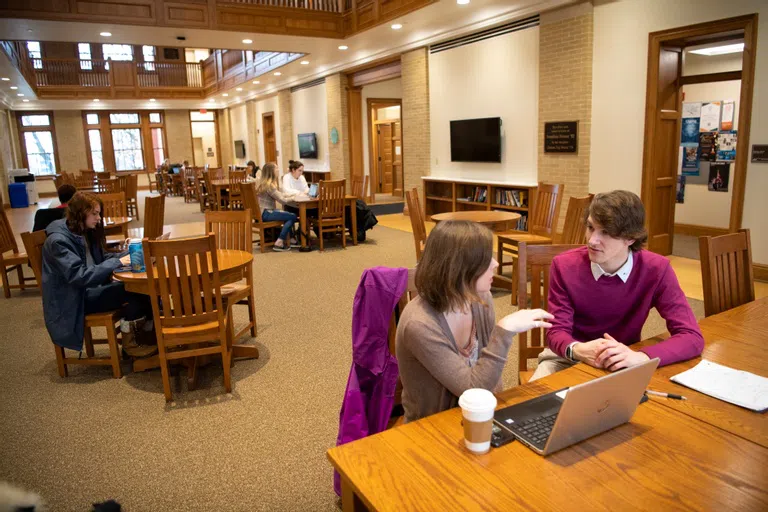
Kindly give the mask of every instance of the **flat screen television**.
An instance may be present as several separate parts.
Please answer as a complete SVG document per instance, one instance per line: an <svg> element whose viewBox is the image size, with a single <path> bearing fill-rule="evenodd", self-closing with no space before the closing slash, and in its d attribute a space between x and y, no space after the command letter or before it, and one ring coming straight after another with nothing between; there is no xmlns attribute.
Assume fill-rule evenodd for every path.
<svg viewBox="0 0 768 512"><path fill-rule="evenodd" d="M234 140L235 150L235 157L241 159L246 157L244 141L240 140L236 140L235 142Z"/></svg>
<svg viewBox="0 0 768 512"><path fill-rule="evenodd" d="M305 158L318 159L318 154L317 139L315 133L298 134L299 154L299 158Z"/></svg>
<svg viewBox="0 0 768 512"><path fill-rule="evenodd" d="M501 162L501 117L485 118L450 121L451 162Z"/></svg>

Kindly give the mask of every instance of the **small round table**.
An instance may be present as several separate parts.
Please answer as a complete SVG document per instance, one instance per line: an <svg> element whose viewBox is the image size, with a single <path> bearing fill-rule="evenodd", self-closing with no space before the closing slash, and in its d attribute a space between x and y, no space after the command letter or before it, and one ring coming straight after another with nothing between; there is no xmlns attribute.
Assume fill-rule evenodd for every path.
<svg viewBox="0 0 768 512"><path fill-rule="evenodd" d="M104 229L106 235L110 235L121 234L126 237L127 232L127 228L128 224L132 221L132 217L104 217L103 220Z"/></svg>
<svg viewBox="0 0 768 512"><path fill-rule="evenodd" d="M465 211L449 212L432 215L431 220L437 223L444 221L457 220L462 220L480 223L497 232L507 231L515 228L517 222L521 217L520 213L495 211Z"/></svg>

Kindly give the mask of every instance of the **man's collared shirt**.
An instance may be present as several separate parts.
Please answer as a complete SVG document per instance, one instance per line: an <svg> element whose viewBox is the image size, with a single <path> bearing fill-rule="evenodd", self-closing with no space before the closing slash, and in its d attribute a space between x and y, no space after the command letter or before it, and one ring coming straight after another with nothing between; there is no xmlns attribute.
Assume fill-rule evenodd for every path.
<svg viewBox="0 0 768 512"><path fill-rule="evenodd" d="M610 277L617 276L626 284L633 267L633 255L631 249L628 258L626 262L614 273L607 273L597 264L593 262L590 262L592 274L596 282L602 276Z"/></svg>

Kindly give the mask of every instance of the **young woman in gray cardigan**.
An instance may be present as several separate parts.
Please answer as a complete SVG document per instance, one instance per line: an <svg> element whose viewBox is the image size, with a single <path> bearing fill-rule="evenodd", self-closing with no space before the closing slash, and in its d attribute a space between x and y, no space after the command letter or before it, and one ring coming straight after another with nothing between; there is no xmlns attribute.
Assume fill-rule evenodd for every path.
<svg viewBox="0 0 768 512"><path fill-rule="evenodd" d="M552 315L540 309L517 311L496 322L490 290L497 262L493 257L493 238L489 229L479 224L466 221L440 222L428 237L424 252L416 270L415 283L420 294L405 308L398 324L396 339L396 352L403 389L402 398L406 423L457 406L459 397L466 389L481 388L493 391L499 390L502 372L515 334L539 327L549 328Z"/></svg>

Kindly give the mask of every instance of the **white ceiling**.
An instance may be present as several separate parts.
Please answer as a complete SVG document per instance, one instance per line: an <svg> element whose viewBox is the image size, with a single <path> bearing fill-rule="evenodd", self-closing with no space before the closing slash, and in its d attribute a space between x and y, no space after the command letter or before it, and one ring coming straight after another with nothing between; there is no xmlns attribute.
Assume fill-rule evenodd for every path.
<svg viewBox="0 0 768 512"><path fill-rule="evenodd" d="M275 77L271 72L259 78L260 85L244 84L242 92L228 90L229 97L215 96L215 104L204 100L157 100L154 104L144 100L103 100L97 104L89 100L37 100L0 51L0 76L12 77L12 82L0 82L0 98L13 109L32 109L201 108L219 108L270 95L279 90L399 53L570 4L578 3L583 0L473 0L467 5L458 5L455 0L442 0L436 3L393 21L345 39L335 39L206 30L147 27L92 23L58 22L39 20L0 19L0 33L3 39L84 42L106 42L178 46L177 36L186 36L183 46L193 48L223 48L299 52L307 54L310 65L301 65L298 60L280 68L283 76ZM17 85L31 102L23 103L8 90L10 84ZM389 26L395 22L403 24L403 29L396 31ZM107 38L97 35L103 31L112 32L112 37ZM345 52L338 49L341 43L350 47ZM247 45L241 42L247 37L255 42Z"/></svg>

